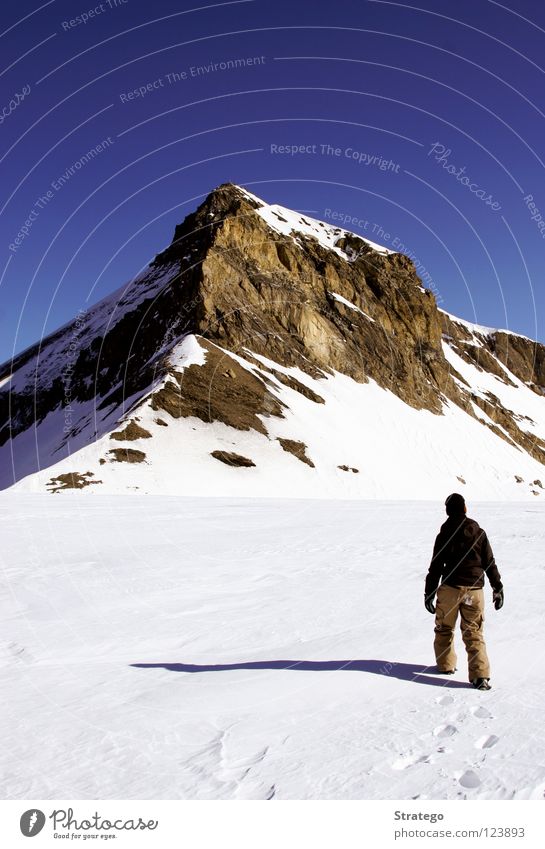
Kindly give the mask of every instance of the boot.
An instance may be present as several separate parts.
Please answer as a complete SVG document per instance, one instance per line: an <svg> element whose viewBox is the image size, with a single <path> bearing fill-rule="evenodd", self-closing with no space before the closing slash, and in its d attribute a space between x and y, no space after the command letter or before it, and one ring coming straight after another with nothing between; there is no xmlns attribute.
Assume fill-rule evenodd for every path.
<svg viewBox="0 0 545 849"><path fill-rule="evenodd" d="M476 678L472 679L471 683L476 689L481 690L490 690L491 686L488 678Z"/></svg>

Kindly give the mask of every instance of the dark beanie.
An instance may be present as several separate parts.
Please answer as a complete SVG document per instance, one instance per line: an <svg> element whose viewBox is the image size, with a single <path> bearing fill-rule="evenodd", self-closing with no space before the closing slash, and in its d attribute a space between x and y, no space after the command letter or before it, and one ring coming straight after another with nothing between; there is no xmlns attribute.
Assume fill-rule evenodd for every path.
<svg viewBox="0 0 545 849"><path fill-rule="evenodd" d="M465 501L462 495L457 493L453 493L447 497L445 502L446 510L448 516L456 516L465 513Z"/></svg>

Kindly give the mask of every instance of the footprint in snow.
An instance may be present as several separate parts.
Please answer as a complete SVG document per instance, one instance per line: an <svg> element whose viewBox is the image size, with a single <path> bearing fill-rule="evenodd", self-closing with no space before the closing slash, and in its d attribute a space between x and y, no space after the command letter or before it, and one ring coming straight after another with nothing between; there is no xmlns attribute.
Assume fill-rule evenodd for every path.
<svg viewBox="0 0 545 849"><path fill-rule="evenodd" d="M235 798L245 800L269 800L273 799L276 793L275 785L269 785L258 780L254 781L243 781L238 787L235 792Z"/></svg>
<svg viewBox="0 0 545 849"><path fill-rule="evenodd" d="M491 719L493 716L488 709L482 706L470 708L473 715L479 718Z"/></svg>
<svg viewBox="0 0 545 849"><path fill-rule="evenodd" d="M492 734L493 735L485 735L478 739L474 744L476 748L482 749L486 748L490 748L496 744L500 740L496 735Z"/></svg>
<svg viewBox="0 0 545 849"><path fill-rule="evenodd" d="M29 654L25 647L16 642L12 642L0 644L0 656L4 656L6 659L10 658L27 663L31 663L34 658Z"/></svg>
<svg viewBox="0 0 545 849"><path fill-rule="evenodd" d="M436 703L440 704L441 705L449 705L453 703L454 702L454 698L450 695L446 694L435 699Z"/></svg>
<svg viewBox="0 0 545 849"><path fill-rule="evenodd" d="M429 755L424 755L408 754L402 756L392 764L392 769L397 770L404 770L419 763L429 763Z"/></svg>
<svg viewBox="0 0 545 849"><path fill-rule="evenodd" d="M480 779L474 771L469 769L463 772L458 778L459 784L466 788L471 789L477 788L481 783Z"/></svg>
<svg viewBox="0 0 545 849"><path fill-rule="evenodd" d="M434 736L439 737L450 737L457 733L458 729L454 725L448 724L443 724L436 727L433 732Z"/></svg>

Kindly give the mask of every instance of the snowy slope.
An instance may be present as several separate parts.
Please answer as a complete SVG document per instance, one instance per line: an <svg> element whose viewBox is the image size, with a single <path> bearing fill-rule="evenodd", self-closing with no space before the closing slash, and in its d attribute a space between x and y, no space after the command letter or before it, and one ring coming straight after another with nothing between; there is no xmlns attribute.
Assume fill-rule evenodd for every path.
<svg viewBox="0 0 545 849"><path fill-rule="evenodd" d="M443 309L438 308L440 312L456 323L466 328L472 335L476 344L480 344L479 340L483 337L489 336L498 333L506 334L526 339L531 342L533 341L528 337L505 328L496 328L483 325L460 318L449 312Z"/></svg>
<svg viewBox="0 0 545 849"><path fill-rule="evenodd" d="M508 384L499 379L496 375L479 369L463 360L448 344L444 343L443 348L445 356L453 367L465 380L471 387L474 393L486 398L486 393L493 393L507 409L515 409L522 418L519 422L519 427L528 433L542 436L545 432L545 406L544 399L531 391L511 372L507 368L503 367L505 373L513 385ZM481 410L477 409L476 415L486 418Z"/></svg>
<svg viewBox="0 0 545 849"><path fill-rule="evenodd" d="M3 380L1 386L9 385L11 390L34 385L39 381L41 385L47 385L66 368L66 364L71 361L71 346L76 340L79 348L91 343L97 336L101 336L113 325L119 322L145 300L155 297L168 283L178 270L171 264L160 269L145 269L117 290L81 314L81 318L67 324L41 342L37 358L32 357L11 375ZM24 357L24 351L17 359Z"/></svg>
<svg viewBox="0 0 545 849"><path fill-rule="evenodd" d="M384 256L395 252L379 244L339 227L335 227L330 224L276 204L268 204L258 197L245 189L238 187L243 194L258 204L257 212L270 227L277 232L292 237L295 241L300 235L309 236L315 239L324 247L345 259L352 259L351 254L338 247L336 243L345 236L354 237Z"/></svg>
<svg viewBox="0 0 545 849"><path fill-rule="evenodd" d="M324 398L325 404L317 404L263 372L276 386L275 393L287 406L284 419L265 417L269 437L252 430L241 431L218 422L204 422L197 418L175 419L162 411L154 412L148 399L132 408L131 415L152 437L124 443L113 443L108 433L54 465L43 457L44 470L15 484L14 491L49 491L51 479L71 471L90 472L99 483L89 489L115 493L131 492L194 495L231 495L364 498L443 498L446 491L459 490L479 499L540 499L542 488L532 483L543 476L543 465L496 435L452 403L445 401L443 415L437 416L426 410L417 411L402 402L397 396L371 382L363 385L340 373L319 381L297 369L289 369L254 355L257 360L295 378ZM206 357L196 337L189 337L173 349L172 362L179 370ZM523 398L542 434L545 430L545 400L521 384L516 390L519 407ZM484 376L450 352L455 368L476 382L487 379L498 394L510 389L492 376ZM108 453L115 444L145 452L145 461L136 465L110 461ZM303 441L316 468L310 467L282 449L276 437ZM215 450L231 451L253 460L256 468L231 468L210 455ZM56 412L41 427L55 429ZM231 354L240 363L250 369L248 361ZM30 439L26 432L14 440Z"/></svg>
<svg viewBox="0 0 545 849"><path fill-rule="evenodd" d="M494 612L487 587L486 635L491 662L493 690L484 694L467 687L464 649L457 633L458 672L452 680L433 674L433 619L423 608L423 583L435 534L444 516L441 503L354 502L90 496L32 496L9 493L0 495L3 564L1 661L8 699L2 705L2 725L11 729L0 754L3 798L154 799L544 799L545 763L542 627L545 574L542 563L545 529L543 505L470 504L470 512L489 532L506 589L505 609Z"/></svg>

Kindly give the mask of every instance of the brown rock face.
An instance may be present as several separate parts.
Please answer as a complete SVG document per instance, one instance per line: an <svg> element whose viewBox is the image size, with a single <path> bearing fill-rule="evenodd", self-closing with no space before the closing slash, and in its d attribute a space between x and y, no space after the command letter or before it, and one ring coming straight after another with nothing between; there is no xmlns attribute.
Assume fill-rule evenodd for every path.
<svg viewBox="0 0 545 849"><path fill-rule="evenodd" d="M279 436L278 440L284 451L293 454L297 459L315 469L315 463L306 455L307 447L304 442L285 438L280 438Z"/></svg>
<svg viewBox="0 0 545 849"><path fill-rule="evenodd" d="M240 430L254 429L263 434L267 433L265 426L259 416L272 416L283 417L283 405L268 388L264 381L216 346L203 339L200 343L207 353L205 365L190 365L182 371L169 369L170 379L165 386L152 395L151 403L154 410L164 410L175 418L195 416L205 422L218 421Z"/></svg>
<svg viewBox="0 0 545 849"><path fill-rule="evenodd" d="M132 419L122 431L115 431L110 434L110 438L119 441L132 441L143 438L151 438L151 433L141 426Z"/></svg>
<svg viewBox="0 0 545 849"><path fill-rule="evenodd" d="M155 262L180 261L180 286L193 306L189 311L187 328L242 356L247 349L285 366L297 366L314 377L330 374L333 369L365 382L370 378L389 388L414 407L441 411L438 389L455 401L460 397L441 352L441 319L432 294L423 290L411 260L400 254L383 256L358 239L360 249L357 254L351 245L351 262L324 247L315 239L300 236L297 243L290 237L274 232L256 212L254 201L229 183L218 188L194 214L178 227L172 244ZM332 296L331 291L354 305L354 310Z"/></svg>
<svg viewBox="0 0 545 849"><path fill-rule="evenodd" d="M112 455L114 460L118 462L136 463L140 463L144 461L146 456L145 453L136 449L128 448L117 448L115 449L110 449L108 453Z"/></svg>
<svg viewBox="0 0 545 849"><path fill-rule="evenodd" d="M177 228L172 244L154 262L175 261L181 270L177 279L187 331L199 334L260 367L256 385L246 375L240 383L240 366L229 364L239 379L226 378L209 352L206 367L191 367L184 373L183 402L175 398L176 388L171 385L169 409L185 410L179 413L265 431L259 413L282 416L281 406L263 375L264 371L319 404L324 400L302 383L251 357L254 353L287 367L296 366L313 377L326 378L334 369L362 383L372 379L414 407L440 414L445 397L475 417L472 401L493 420L487 424L498 436L519 446L541 462L545 461L545 442L521 430L516 415L491 397L488 402L476 396L445 359L442 346L444 336L463 359L512 385L501 364L537 392L545 392L545 347L521 337L500 332L479 337L479 347L466 327L438 311L433 294L423 288L412 262L402 254L381 255L356 236L340 235L335 246L345 253L345 258L321 245L317 239L298 233L296 238L273 231L258 213L260 202L231 184L223 184Z"/></svg>
<svg viewBox="0 0 545 849"><path fill-rule="evenodd" d="M518 378L536 392L541 395L545 394L545 347L524 337L497 331L489 339L490 349L501 362Z"/></svg>
<svg viewBox="0 0 545 849"><path fill-rule="evenodd" d="M465 325L443 314L444 334L451 348L465 361L483 371L491 373L510 386L517 386L502 367L501 363L524 384L538 394L545 394L544 346L523 337L500 331L485 332L477 330L471 333ZM493 422L484 422L496 435L508 442L521 448L541 463L545 463L545 440L526 431L518 425L532 420L504 407L498 397L488 391L486 399L474 392L468 387L460 391L465 402L470 401L484 412Z"/></svg>
<svg viewBox="0 0 545 849"><path fill-rule="evenodd" d="M229 452L221 450L216 450L210 453L214 458L227 465L235 467L255 467L255 463L250 459L238 454L234 452Z"/></svg>
<svg viewBox="0 0 545 849"><path fill-rule="evenodd" d="M94 473L89 471L84 473L76 472L65 473L50 479L47 485L50 492L54 493L62 490L71 489L81 489L90 485L103 483L99 480L91 480L90 478L94 476Z"/></svg>

